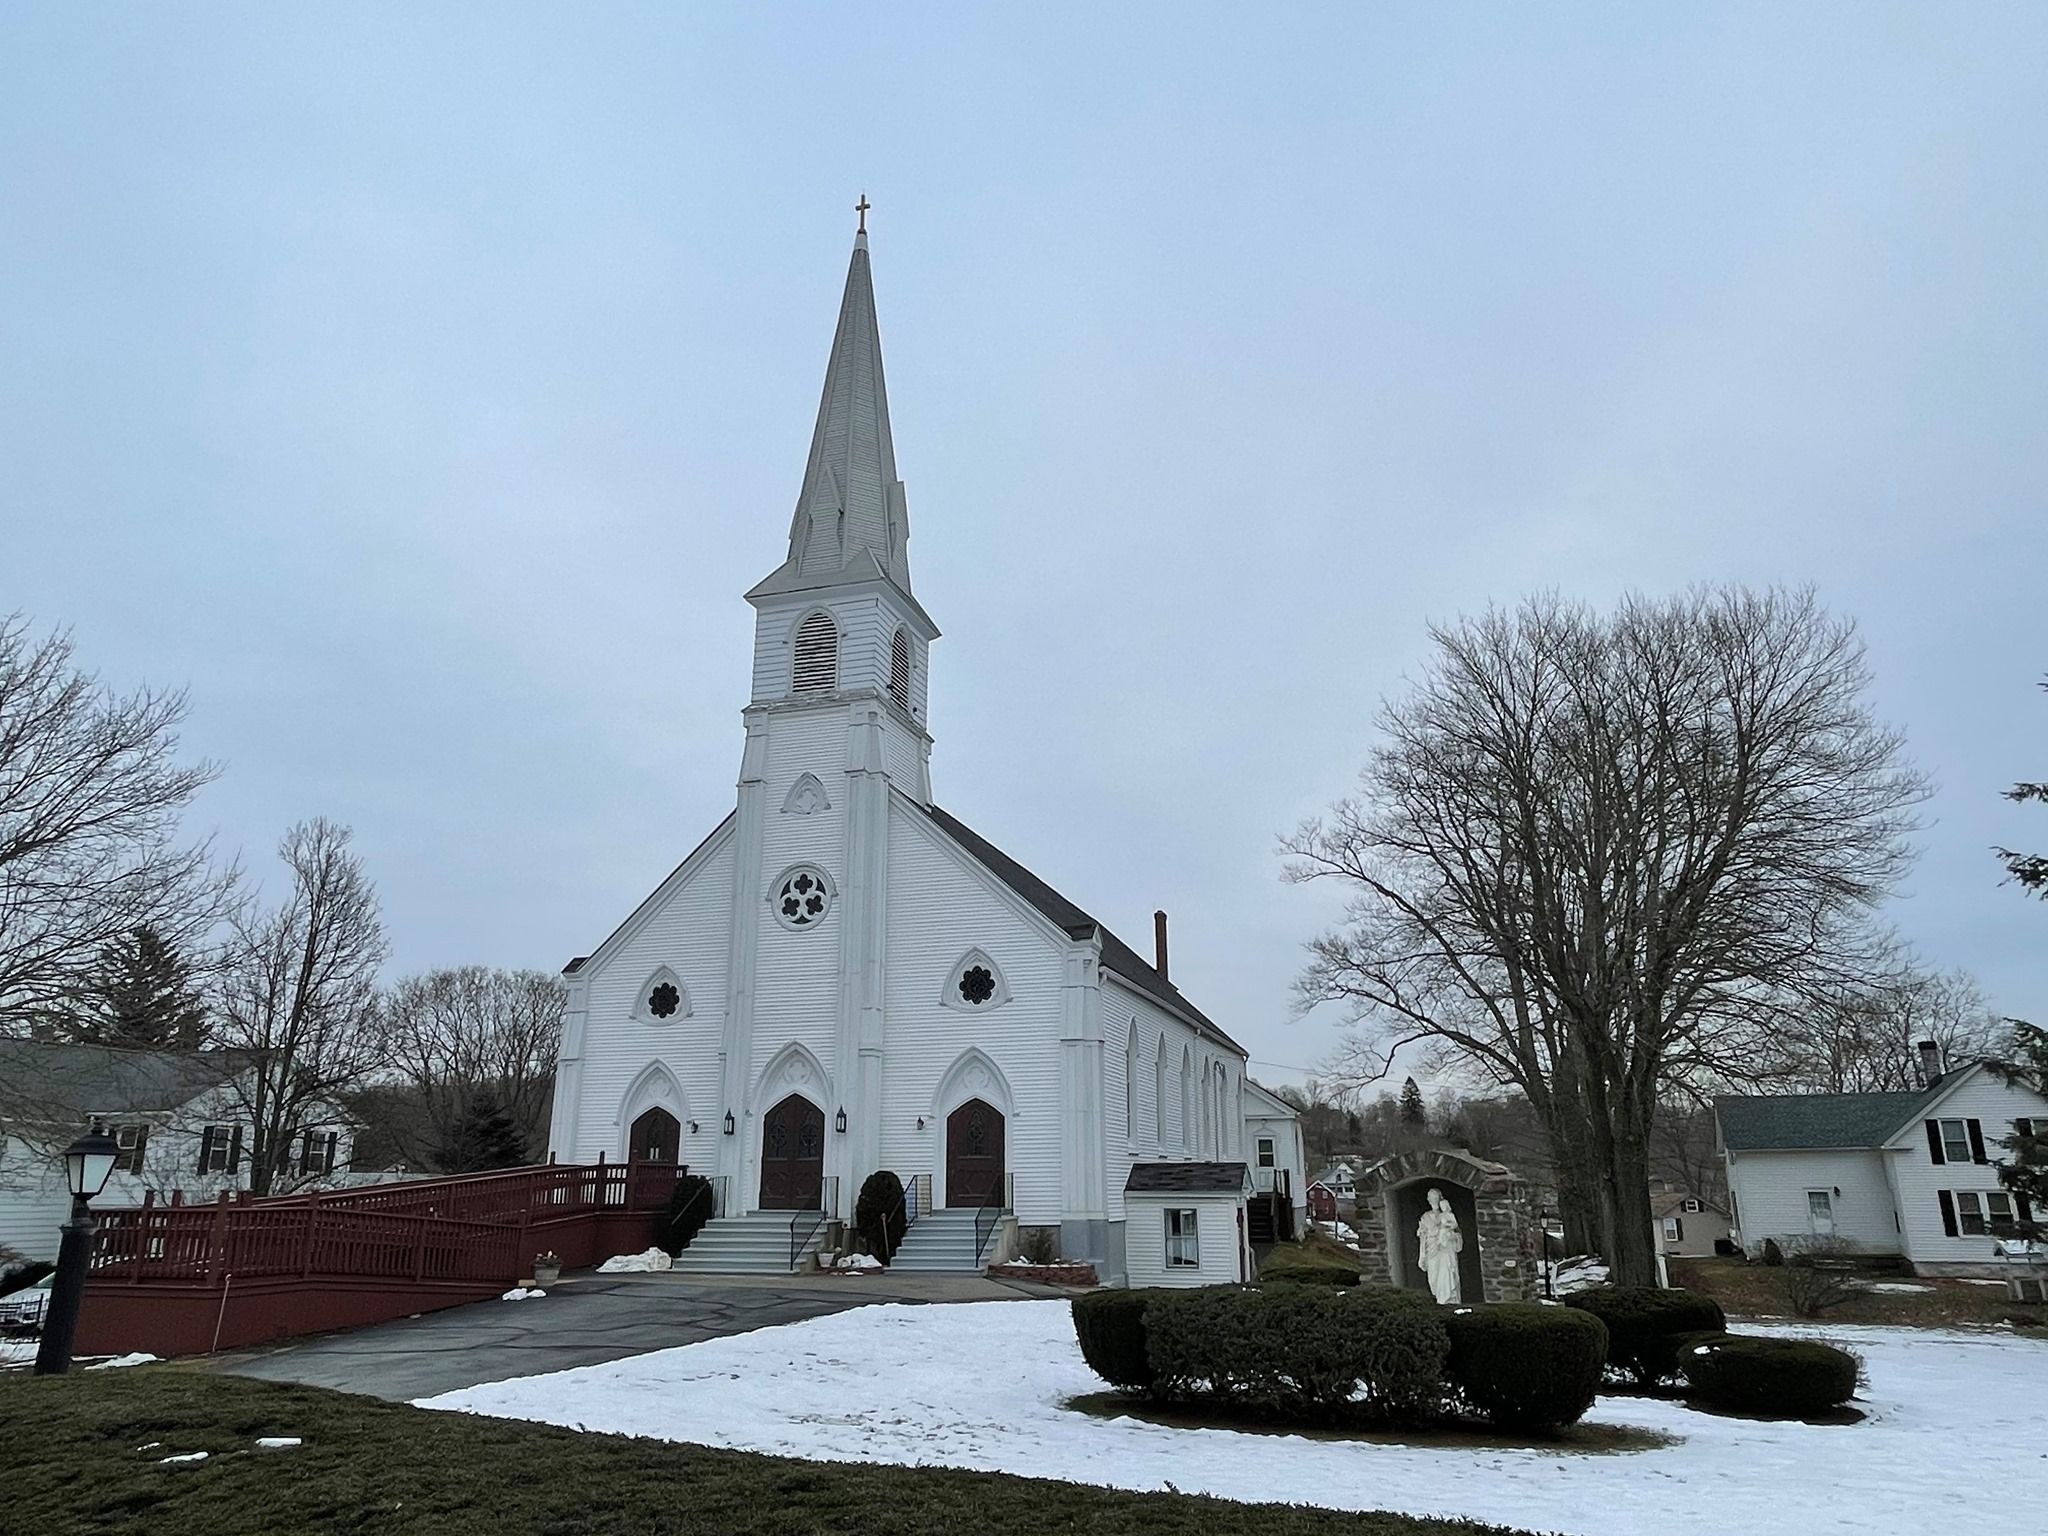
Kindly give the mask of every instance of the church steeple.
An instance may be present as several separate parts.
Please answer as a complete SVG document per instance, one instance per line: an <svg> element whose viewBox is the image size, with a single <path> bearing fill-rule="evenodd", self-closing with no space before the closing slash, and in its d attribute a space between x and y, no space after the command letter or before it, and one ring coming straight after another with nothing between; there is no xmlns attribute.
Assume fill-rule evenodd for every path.
<svg viewBox="0 0 2048 1536"><path fill-rule="evenodd" d="M787 560L749 597L884 578L909 594L908 521L903 486L896 473L863 207L861 231L856 235L809 453L790 530Z"/></svg>

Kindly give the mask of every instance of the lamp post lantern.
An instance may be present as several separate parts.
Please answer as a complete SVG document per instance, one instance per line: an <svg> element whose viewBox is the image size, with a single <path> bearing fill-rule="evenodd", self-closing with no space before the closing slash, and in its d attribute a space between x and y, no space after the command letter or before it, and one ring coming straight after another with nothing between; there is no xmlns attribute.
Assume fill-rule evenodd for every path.
<svg viewBox="0 0 2048 1536"><path fill-rule="evenodd" d="M79 1309L96 1231L88 1203L101 1193L120 1155L119 1143L96 1121L89 1132L73 1142L63 1155L72 1204L70 1219L63 1226L49 1306L34 1367L35 1375L62 1374L68 1371Z"/></svg>

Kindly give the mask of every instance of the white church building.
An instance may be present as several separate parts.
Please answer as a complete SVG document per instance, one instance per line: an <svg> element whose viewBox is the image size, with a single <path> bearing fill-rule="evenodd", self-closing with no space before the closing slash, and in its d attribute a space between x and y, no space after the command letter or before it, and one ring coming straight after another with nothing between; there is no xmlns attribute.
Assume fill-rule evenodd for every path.
<svg viewBox="0 0 2048 1536"><path fill-rule="evenodd" d="M684 1267L783 1269L800 1259L810 1212L849 1222L864 1178L894 1170L910 1191L914 1227L898 1262L911 1267L979 1267L1020 1227L1051 1229L1065 1258L1094 1260L1105 1280L1158 1267L1234 1276L1248 1265L1247 1206L1125 1200L1134 1168L1158 1163L1237 1165L1258 1175L1210 1181L1247 1189L1256 1228L1262 1189L1297 1207L1307 1186L1298 1166L1300 1139L1270 1133L1287 1108L1247 1084L1247 1053L1168 980L1163 914L1149 962L1066 896L933 801L928 703L928 649L941 632L912 591L905 492L896 472L865 232L856 239L785 560L746 595L757 617L736 807L593 953L572 961L550 1136L554 1157L677 1160L714 1181L720 1213L683 1255ZM1162 1231L1126 1236L1139 1211Z"/></svg>

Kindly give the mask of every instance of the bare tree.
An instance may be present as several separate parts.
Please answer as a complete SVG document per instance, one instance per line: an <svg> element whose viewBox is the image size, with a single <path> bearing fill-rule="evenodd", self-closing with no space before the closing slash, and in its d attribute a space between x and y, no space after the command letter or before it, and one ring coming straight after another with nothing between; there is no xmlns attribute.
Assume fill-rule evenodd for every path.
<svg viewBox="0 0 2048 1536"><path fill-rule="evenodd" d="M252 1133L250 1188L267 1195L286 1181L293 1145L381 1062L377 1025L376 978L386 952L377 898L345 827L316 818L293 827L279 845L292 882L283 903L271 910L252 909L239 914L219 976L216 1039L246 1064L231 1082Z"/></svg>
<svg viewBox="0 0 2048 1536"><path fill-rule="evenodd" d="M403 1129L394 1126L395 1140L408 1161L422 1165L438 1159L442 1150L459 1142L455 1129L479 1094L487 1095L509 1113L530 1158L544 1143L566 994L557 978L541 971L509 971L471 966L430 972L399 981L384 1003L384 1033L391 1065L405 1076L424 1114Z"/></svg>
<svg viewBox="0 0 2048 1536"><path fill-rule="evenodd" d="M1814 1092L1901 1092L1922 1086L1918 1047L1922 1041L1934 1041L1946 1063L1958 1064L1997 1053L2008 1027L1968 972L1928 973L1903 964L1889 973L1816 999L1783 1043L1788 1053L1781 1075L1786 1086Z"/></svg>
<svg viewBox="0 0 2048 1536"><path fill-rule="evenodd" d="M43 1028L66 1034L84 1009L103 950L146 928L173 945L191 946L219 921L234 882L234 871L215 867L207 842L180 843L179 814L219 770L210 762L179 762L177 729L186 711L185 694L142 688L121 696L78 667L67 632L32 641L24 617L0 617L0 1034L25 1035Z"/></svg>
<svg viewBox="0 0 2048 1536"><path fill-rule="evenodd" d="M1669 1089L1746 1076L1812 999L1860 980L1872 949L1862 930L1910 861L1908 838L1926 782L1903 762L1901 739L1870 714L1864 653L1851 625L1828 617L1810 593L1729 589L1625 601L1607 618L1552 597L1432 630L1434 656L1420 682L1380 712L1382 740L1362 774L1360 791L1290 840L1293 879L1338 879L1352 891L1345 925L1315 941L1299 990L1304 1005L1341 1000L1360 1026L1346 1064L1354 1076L1383 1065L1403 1044L1433 1044L1465 1068L1526 1093L1551 1136L1567 1227L1592 1221L1617 1281L1649 1283L1654 1263L1647 1189L1650 1128Z"/></svg>

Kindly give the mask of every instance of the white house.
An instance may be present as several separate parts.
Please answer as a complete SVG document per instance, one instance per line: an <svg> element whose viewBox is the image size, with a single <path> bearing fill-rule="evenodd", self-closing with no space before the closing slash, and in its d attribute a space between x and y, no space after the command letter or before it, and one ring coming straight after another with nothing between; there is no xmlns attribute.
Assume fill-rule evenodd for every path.
<svg viewBox="0 0 2048 1536"><path fill-rule="evenodd" d="M1255 1242L1298 1236L1304 1228L1308 1195L1304 1139L1297 1110L1249 1077L1244 1084L1245 1135L1249 1149L1254 1193L1271 1194L1287 1207L1286 1230L1267 1236L1256 1208L1253 1213L1253 1237Z"/></svg>
<svg viewBox="0 0 2048 1536"><path fill-rule="evenodd" d="M96 1207L137 1206L146 1196L201 1201L250 1186L252 1134L246 1122L247 1095L234 1086L238 1065L229 1051L161 1052L22 1040L0 1040L0 1245L32 1259L53 1259L70 1204L61 1158L62 1150L95 1121L102 1122L122 1146L122 1155ZM331 1107L294 1136L280 1164L279 1189L321 1186L349 1165L356 1128Z"/></svg>
<svg viewBox="0 0 2048 1536"><path fill-rule="evenodd" d="M1253 1188L1246 1165L1236 1162L1155 1162L1133 1165L1125 1183L1128 1282L1133 1286L1200 1286L1247 1281L1253 1273L1246 1201Z"/></svg>
<svg viewBox="0 0 2048 1536"><path fill-rule="evenodd" d="M2048 1114L2048 1099L1977 1062L1943 1074L1931 1057L1928 1086L1909 1092L1717 1098L1714 1108L1728 1175L1731 1212L1741 1245L1756 1258L1769 1238L1788 1253L1816 1238L1839 1238L1870 1254L1902 1257L1918 1272L1930 1274L1997 1274L1991 1229L2001 1222L2034 1219L2024 1199L2007 1194L1996 1178L2001 1139Z"/></svg>
<svg viewBox="0 0 2048 1536"><path fill-rule="evenodd" d="M735 808L593 953L572 961L550 1139L557 1158L673 1158L716 1180L720 1213L684 1260L733 1268L786 1268L792 1211L847 1218L868 1175L892 1169L912 1191L918 1218L904 1260L945 1236L963 1268L982 1255L958 1236L993 1213L1054 1232L1066 1257L1094 1260L1107 1278L1124 1270L1127 1177L1150 1160L1246 1160L1246 1053L1168 980L1163 914L1151 961L933 798L928 657L940 630L912 590L905 489L897 478L865 233L856 241L784 561L750 591L756 635Z"/></svg>
<svg viewBox="0 0 2048 1536"><path fill-rule="evenodd" d="M1668 1258L1688 1258L1711 1257L1717 1253L1717 1244L1730 1241L1732 1224L1728 1212L1716 1200L1688 1192L1653 1187L1650 1196L1657 1251Z"/></svg>

